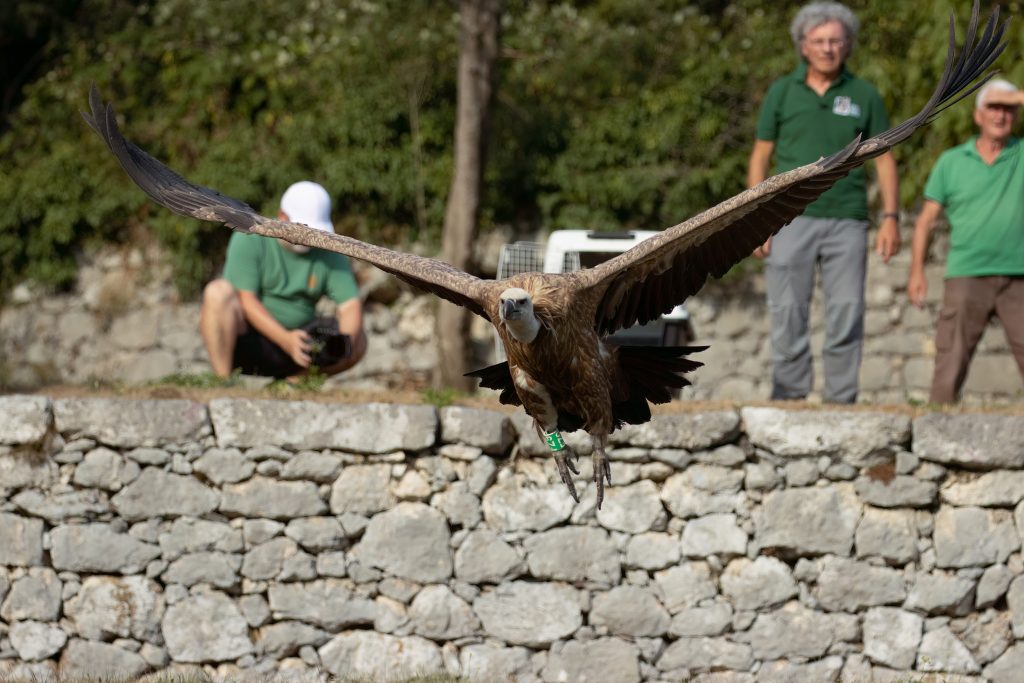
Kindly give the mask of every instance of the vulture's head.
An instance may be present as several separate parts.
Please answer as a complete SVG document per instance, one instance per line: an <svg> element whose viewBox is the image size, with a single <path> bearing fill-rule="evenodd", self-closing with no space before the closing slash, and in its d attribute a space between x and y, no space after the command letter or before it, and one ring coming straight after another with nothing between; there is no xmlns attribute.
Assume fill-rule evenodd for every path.
<svg viewBox="0 0 1024 683"><path fill-rule="evenodd" d="M521 288L510 288L503 291L500 296L499 314L501 321L509 331L511 335L520 341L529 343L533 341L540 329L540 322L535 313L532 299L529 293Z"/></svg>

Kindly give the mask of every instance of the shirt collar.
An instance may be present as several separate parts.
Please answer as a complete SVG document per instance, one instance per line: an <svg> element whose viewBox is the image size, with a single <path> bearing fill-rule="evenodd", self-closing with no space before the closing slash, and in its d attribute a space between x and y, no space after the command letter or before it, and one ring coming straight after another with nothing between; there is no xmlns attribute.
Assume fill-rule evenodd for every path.
<svg viewBox="0 0 1024 683"><path fill-rule="evenodd" d="M1015 152L1019 141L1017 137L1011 136L997 158L996 163L1008 157L1011 152ZM967 154L981 160L981 155L977 150L976 143L978 136L974 135L960 147Z"/></svg>
<svg viewBox="0 0 1024 683"><path fill-rule="evenodd" d="M808 67L807 62L801 58L796 68L790 74L794 79L805 84ZM841 67L840 72L836 80L829 85L829 90L850 79L854 76L847 68L845 61Z"/></svg>

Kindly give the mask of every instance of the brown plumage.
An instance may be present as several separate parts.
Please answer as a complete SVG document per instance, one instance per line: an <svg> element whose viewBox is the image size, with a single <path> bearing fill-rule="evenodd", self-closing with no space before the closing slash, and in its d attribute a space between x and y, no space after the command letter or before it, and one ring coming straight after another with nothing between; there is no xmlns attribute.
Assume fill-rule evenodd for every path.
<svg viewBox="0 0 1024 683"><path fill-rule="evenodd" d="M522 404L541 432L583 429L591 436L598 506L610 474L605 452L608 434L623 423L638 424L650 419L649 404L670 401L671 390L689 383L681 375L700 365L684 356L699 348L617 348L603 341L614 330L655 319L698 291L709 276L719 277L787 223L849 171L903 141L945 107L972 93L984 80L977 81L1006 46L1001 43L1006 27L994 11L979 37L977 0L962 51L956 56L954 23L951 17L946 67L930 100L916 116L867 141L856 140L829 157L773 177L680 224L666 230L592 269L566 274L525 274L498 281L484 281L437 260L394 251L357 240L262 216L246 204L186 180L121 136L112 107L103 103L94 87L90 93L91 114L82 113L86 121L102 138L133 181L156 202L183 215L224 223L232 228L344 254L371 263L413 285L465 307L493 322L505 346L509 361L474 372L484 386L499 390L502 403ZM559 474L575 499L571 448L555 451Z"/></svg>

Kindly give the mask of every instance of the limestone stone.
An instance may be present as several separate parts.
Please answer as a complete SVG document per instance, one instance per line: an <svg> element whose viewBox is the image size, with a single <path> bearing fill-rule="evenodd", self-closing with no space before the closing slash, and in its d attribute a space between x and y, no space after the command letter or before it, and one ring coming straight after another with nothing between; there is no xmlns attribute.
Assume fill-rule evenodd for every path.
<svg viewBox="0 0 1024 683"><path fill-rule="evenodd" d="M480 644L478 645L468 645L460 649L459 662L463 677L473 681L481 681L532 680L529 676L532 672L530 661L530 650L522 647L502 647L491 644Z"/></svg>
<svg viewBox="0 0 1024 683"><path fill-rule="evenodd" d="M431 499L431 505L441 511L452 525L470 529L475 528L482 518L480 498L471 491L468 484L463 481L456 481L447 490L439 492Z"/></svg>
<svg viewBox="0 0 1024 683"><path fill-rule="evenodd" d="M169 567L162 575L164 582L180 584L187 587L202 583L208 584L224 589L229 589L240 583L239 571L242 561L239 556L218 552L199 552L184 555L170 563Z"/></svg>
<svg viewBox="0 0 1024 683"><path fill-rule="evenodd" d="M1024 575L1019 575L1011 581L1007 594L1007 604L1010 610L1011 616L1011 623L1015 637L1020 638L1024 637Z"/></svg>
<svg viewBox="0 0 1024 683"><path fill-rule="evenodd" d="M930 413L914 419L913 426L914 453L923 459L943 463L965 465L972 468L1024 467L1024 423L1017 417L991 414L970 414L956 415L941 413Z"/></svg>
<svg viewBox="0 0 1024 683"><path fill-rule="evenodd" d="M776 558L765 556L758 556L754 561L744 558L739 558L730 562L720 577L722 592L737 610L755 610L780 604L797 595L798 587L788 566Z"/></svg>
<svg viewBox="0 0 1024 683"><path fill-rule="evenodd" d="M61 610L62 584L53 570L45 567L31 567L26 574L13 581L9 593L0 606L0 616L9 623L18 620L55 621L59 618Z"/></svg>
<svg viewBox="0 0 1024 683"><path fill-rule="evenodd" d="M430 639L445 642L455 639L476 635L481 624L469 605L444 585L425 586L413 600L409 610L409 616L414 626L415 633Z"/></svg>
<svg viewBox="0 0 1024 683"><path fill-rule="evenodd" d="M11 625L9 635L11 645L17 653L19 659L28 662L43 660L53 656L63 648L68 638L66 633L57 626L37 621L19 621Z"/></svg>
<svg viewBox="0 0 1024 683"><path fill-rule="evenodd" d="M852 559L828 557L824 562L822 570L818 578L815 594L819 603L827 610L836 611L858 611L866 607L902 603L907 596L907 590L903 576L899 571L886 567L880 567Z"/></svg>
<svg viewBox="0 0 1024 683"><path fill-rule="evenodd" d="M102 444L114 447L151 447L169 443L184 443L198 440L211 432L206 407L196 401L175 399L153 400L106 398L66 398L53 400L54 421L57 431L67 436L91 438Z"/></svg>
<svg viewBox="0 0 1024 683"><path fill-rule="evenodd" d="M108 640L114 638L132 638L145 641L157 640L160 632L160 623L164 613L165 601L156 583L141 576L111 577L107 576L86 576L77 595L65 603L65 614L74 623L76 633L89 640Z"/></svg>
<svg viewBox="0 0 1024 683"><path fill-rule="evenodd" d="M633 568L639 568L647 570L657 570L673 565L678 562L681 555L679 539L671 534L659 532L647 532L630 537L626 549L625 566Z"/></svg>
<svg viewBox="0 0 1024 683"><path fill-rule="evenodd" d="M340 634L319 649L318 653L324 668L330 673L344 680L369 680L378 681L403 680L414 676L441 672L444 666L441 649L429 640L415 636L398 637L366 631L354 631Z"/></svg>
<svg viewBox="0 0 1024 683"><path fill-rule="evenodd" d="M618 582L621 572L618 550L605 530L592 527L561 527L532 535L524 541L530 573L536 578L561 580L571 582L592 581L604 584L614 584Z"/></svg>
<svg viewBox="0 0 1024 683"><path fill-rule="evenodd" d="M614 486L606 489L603 506L596 512L598 523L608 529L633 534L642 533L651 530L657 520L665 514L656 486L652 481L645 480L626 486Z"/></svg>
<svg viewBox="0 0 1024 683"><path fill-rule="evenodd" d="M446 406L440 410L441 440L446 443L459 443L479 447L487 454L502 455L511 447L515 440L515 431L511 421L506 415L495 411L459 406Z"/></svg>
<svg viewBox="0 0 1024 683"><path fill-rule="evenodd" d="M326 506L320 497L318 487L313 482L297 481L278 481L264 477L256 476L246 482L223 486L220 509L224 514L251 517L265 517L273 519L289 519L320 515L326 511Z"/></svg>
<svg viewBox="0 0 1024 683"><path fill-rule="evenodd" d="M683 530L681 546L683 554L689 557L706 557L710 555L732 556L745 554L747 545L747 534L738 526L736 514L711 514L690 521Z"/></svg>
<svg viewBox="0 0 1024 683"><path fill-rule="evenodd" d="M1011 513L1004 510L988 510L976 507L954 507L942 506L935 516L933 540L935 549L937 566L946 568L955 567L985 566L997 562L1004 562L1011 553L1020 547L1020 542Z"/></svg>
<svg viewBox="0 0 1024 683"><path fill-rule="evenodd" d="M372 600L356 597L342 579L327 578L304 583L273 583L268 590L269 605L275 620L297 620L311 623L332 632L355 626L364 626L373 624L379 610Z"/></svg>
<svg viewBox="0 0 1024 683"><path fill-rule="evenodd" d="M248 459L236 448L223 449L219 448L213 448L208 450L193 463L194 470L216 485L227 483L236 483L249 478L254 472L256 467L255 463Z"/></svg>
<svg viewBox="0 0 1024 683"><path fill-rule="evenodd" d="M601 592L594 595L589 618L589 622L592 626L605 627L609 634L631 637L657 637L665 634L671 622L670 616L651 591L642 587L627 585L620 585L607 592Z"/></svg>
<svg viewBox="0 0 1024 683"><path fill-rule="evenodd" d="M970 674L980 672L980 668L964 644L945 626L928 632L923 635L917 656L916 667L917 671L938 671L956 674Z"/></svg>
<svg viewBox="0 0 1024 683"><path fill-rule="evenodd" d="M764 663L758 671L757 681L767 683L802 683L806 681L827 681L846 680L840 678L840 673L843 669L843 658L839 656L829 656L817 661L804 664L800 664L785 660L780 660ZM871 680L865 677L864 681Z"/></svg>
<svg viewBox="0 0 1024 683"><path fill-rule="evenodd" d="M51 405L49 399L43 396L12 394L14 395L0 396L0 415L4 415L4 420L0 421L0 444L13 445L33 444L41 442L47 434L51 420Z"/></svg>
<svg viewBox="0 0 1024 683"><path fill-rule="evenodd" d="M156 546L139 541L127 534L117 532L108 524L95 523L79 525L62 525L51 530L51 558L53 567L59 570L94 573L118 573L129 574L138 572L152 560L160 556L160 549Z"/></svg>
<svg viewBox="0 0 1024 683"><path fill-rule="evenodd" d="M747 634L755 657L759 659L774 659L782 657L797 657L818 658L824 655L837 637L832 617L805 607L798 602L793 601L772 612L759 614Z"/></svg>
<svg viewBox="0 0 1024 683"><path fill-rule="evenodd" d="M972 609L974 601L975 582L959 576L936 572L927 574L918 574L904 604L905 608L931 615L941 614L964 615Z"/></svg>
<svg viewBox="0 0 1024 683"><path fill-rule="evenodd" d="M869 477L858 477L855 483L857 495L866 502L879 507L889 508L904 507L929 507L935 500L938 486L933 482L906 475L896 475L890 480L873 479Z"/></svg>
<svg viewBox="0 0 1024 683"><path fill-rule="evenodd" d="M261 627L255 636L255 649L256 653L278 659L295 655L304 646L319 647L328 641L332 635L321 629L298 621L281 621Z"/></svg>
<svg viewBox="0 0 1024 683"><path fill-rule="evenodd" d="M192 477L170 473L156 467L148 467L143 469L140 476L114 496L111 501L116 511L124 518L133 521L156 517L175 517L180 516L199 517L214 510L218 504L220 497L216 491L202 484Z"/></svg>
<svg viewBox="0 0 1024 683"><path fill-rule="evenodd" d="M693 671L704 671L721 668L744 671L749 669L754 660L751 647L746 644L734 642L725 638L708 638L681 638L669 645L657 660L657 668L663 671L682 669Z"/></svg>
<svg viewBox="0 0 1024 683"><path fill-rule="evenodd" d="M637 683L641 680L640 671L640 654L637 646L617 638L601 638L585 642L569 641L560 649L551 653L542 672L545 681L567 681L619 683Z"/></svg>
<svg viewBox="0 0 1024 683"><path fill-rule="evenodd" d="M317 552L334 549L341 547L345 538L345 533L339 521L333 517L310 517L295 519L288 523L285 529L285 535L299 543L302 547L311 552Z"/></svg>
<svg viewBox="0 0 1024 683"><path fill-rule="evenodd" d="M361 405L327 404L310 401L285 401L220 398L209 402L210 417L220 446L246 448L270 443L291 450L335 449L352 452L381 454L400 450L419 451L434 445L438 428L437 411L431 406L374 403Z"/></svg>
<svg viewBox="0 0 1024 683"><path fill-rule="evenodd" d="M740 410L748 437L754 445L784 457L796 457L826 455L840 457L854 466L871 464L873 457L909 442L911 429L910 419L900 414L841 411L790 411L768 407L747 407Z"/></svg>
<svg viewBox="0 0 1024 683"><path fill-rule="evenodd" d="M994 683L1016 683L1019 679L1020 673L1024 668L1024 643L1016 643L1010 647L997 659L983 670L983 675Z"/></svg>
<svg viewBox="0 0 1024 683"><path fill-rule="evenodd" d="M110 511L109 501L105 493L92 489L78 489L56 493L49 492L45 493L35 489L28 489L20 492L11 500L19 509L32 516L43 518L51 524L58 524L72 517L78 517L93 520Z"/></svg>
<svg viewBox="0 0 1024 683"><path fill-rule="evenodd" d="M856 551L858 557L878 556L893 564L902 565L916 559L918 555L917 540L917 529L913 514L910 510L896 510L880 509L868 506L864 508L864 513L857 527L855 535Z"/></svg>
<svg viewBox="0 0 1024 683"><path fill-rule="evenodd" d="M17 566L40 565L42 561L43 521L36 519L28 518L8 513L0 512L0 565Z"/></svg>
<svg viewBox="0 0 1024 683"><path fill-rule="evenodd" d="M124 459L116 452L105 447L101 447L92 450L85 454L83 461L76 466L73 481L79 486L87 488L97 488L109 491L115 491L120 489L122 485L122 471L124 467Z"/></svg>
<svg viewBox="0 0 1024 683"><path fill-rule="evenodd" d="M42 460L19 453L9 453L6 446L0 445L0 487L11 489L31 487L49 488L55 482L57 475L57 464L46 459Z"/></svg>
<svg viewBox="0 0 1024 683"><path fill-rule="evenodd" d="M390 490L390 465L357 465L345 467L332 486L330 508L334 514L353 513L370 515L390 508L397 502Z"/></svg>
<svg viewBox="0 0 1024 683"><path fill-rule="evenodd" d="M943 501L956 506L1007 507L1016 506L1024 497L1024 471L998 470L978 475L973 473L962 473L948 477L943 485L940 494Z"/></svg>
<svg viewBox="0 0 1024 683"><path fill-rule="evenodd" d="M710 605L685 609L677 613L672 619L669 629L670 634L677 637L717 636L725 632L732 623L734 614L731 606L727 603L715 603Z"/></svg>
<svg viewBox="0 0 1024 683"><path fill-rule="evenodd" d="M211 591L192 595L168 607L162 620L162 630L170 656L175 662L197 663L230 661L251 653L255 650L248 634L248 625L234 602L227 596L219 592Z"/></svg>
<svg viewBox="0 0 1024 683"><path fill-rule="evenodd" d="M670 511L676 516L685 518L707 514L733 512L743 499L743 495L739 490L744 478L744 471L715 465L693 464L684 471L668 478L662 488L661 498Z"/></svg>
<svg viewBox="0 0 1024 683"><path fill-rule="evenodd" d="M159 534L158 540L165 560L171 561L186 553L193 553L207 551L219 551L229 553L240 552L243 547L243 537L241 531L224 523L186 517L177 517L167 531Z"/></svg>
<svg viewBox="0 0 1024 683"><path fill-rule="evenodd" d="M917 614L897 608L887 607L874 607L865 612L863 627L864 652L873 662L898 669L907 669L913 666L922 634L923 618Z"/></svg>
<svg viewBox="0 0 1024 683"><path fill-rule="evenodd" d="M303 451L288 459L282 466L280 478L288 480L308 480L320 483L329 483L334 482L342 468L342 458L334 454L323 452Z"/></svg>
<svg viewBox="0 0 1024 683"><path fill-rule="evenodd" d="M730 442L738 433L740 420L736 411L724 410L690 414L655 415L649 422L639 425L628 425L614 432L611 437L611 442L617 445L624 444L652 448L679 448L691 451L704 450Z"/></svg>
<svg viewBox="0 0 1024 683"><path fill-rule="evenodd" d="M255 546L245 554L241 567L241 574L248 579L257 580L266 580L278 578L283 572L286 562L300 553L297 543L293 539L282 537L275 537L261 544Z"/></svg>
<svg viewBox="0 0 1024 683"><path fill-rule="evenodd" d="M138 654L107 643L76 639L71 639L63 650L58 667L64 680L81 680L87 678L125 677L129 678L141 675L149 668L149 664Z"/></svg>
<svg viewBox="0 0 1024 683"><path fill-rule="evenodd" d="M972 614L960 619L952 619L949 624L949 628L968 649L979 666L987 665L1001 656L1014 641L1011 625L1011 616L1009 611L998 611L986 610L985 612Z"/></svg>
<svg viewBox="0 0 1024 683"><path fill-rule="evenodd" d="M430 485L421 473L416 470L407 470L393 489L393 491L398 500L425 501L429 499L432 491Z"/></svg>
<svg viewBox="0 0 1024 683"><path fill-rule="evenodd" d="M1006 565L1000 563L987 567L978 583L976 594L976 607L980 609L991 606L1005 594L1014 575Z"/></svg>
<svg viewBox="0 0 1024 683"><path fill-rule="evenodd" d="M509 643L543 648L552 642L574 633L583 623L577 591L567 586L559 584L513 581L501 585L480 595L473 603L473 609L481 621L485 633Z"/></svg>
<svg viewBox="0 0 1024 683"><path fill-rule="evenodd" d="M755 525L758 542L762 548L775 548L792 555L813 555L829 553L849 555L853 542L853 536L861 514L861 506L850 484L841 483L824 487L804 488L772 491L765 496L759 516L755 516Z"/></svg>
<svg viewBox="0 0 1024 683"><path fill-rule="evenodd" d="M540 488L533 488L517 484L514 479L510 478L488 489L482 499L485 524L498 531L512 531L529 530L542 531L565 521L570 517L575 504L567 494L562 484Z"/></svg>
<svg viewBox="0 0 1024 683"><path fill-rule="evenodd" d="M710 567L705 562L687 562L655 573L655 581L662 595L662 602L672 615L684 608L694 606L703 599L716 595L717 589L711 577Z"/></svg>
<svg viewBox="0 0 1024 683"><path fill-rule="evenodd" d="M395 508L372 517L360 542L353 550L353 557L368 565L379 568L398 577L428 583L447 580L452 574L452 554L449 547L450 535L446 520L440 512L422 503L399 503Z"/></svg>
<svg viewBox="0 0 1024 683"><path fill-rule="evenodd" d="M461 580L474 584L489 583L499 583L504 580L519 575L523 570L523 561L512 547L501 539L490 529L478 529L469 533L460 545L455 554L455 576Z"/></svg>

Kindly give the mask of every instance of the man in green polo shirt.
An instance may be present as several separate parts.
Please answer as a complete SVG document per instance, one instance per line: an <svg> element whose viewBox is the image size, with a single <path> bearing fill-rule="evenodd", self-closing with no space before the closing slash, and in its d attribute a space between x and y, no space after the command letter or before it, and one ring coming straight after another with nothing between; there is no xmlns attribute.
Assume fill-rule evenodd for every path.
<svg viewBox="0 0 1024 683"><path fill-rule="evenodd" d="M204 290L200 319L200 329L215 375L226 377L236 368L247 374L294 379L314 364L325 374L335 374L351 367L365 355L367 342L363 327L363 313L357 287L348 259L344 256L253 234L234 233L230 239L223 277L210 282ZM314 182L302 181L291 185L281 198L279 218L334 233L331 217L331 200L325 189ZM315 305L324 294L337 304L333 318L316 318Z"/></svg>
<svg viewBox="0 0 1024 683"><path fill-rule="evenodd" d="M1024 102L1024 93L1007 81L995 78L978 91L973 117L979 133L966 142L943 153L934 166L925 187L923 205L915 225L908 293L911 302L922 308L926 302L927 284L924 269L930 234L944 209L951 231L942 305L936 328L936 356L930 399L934 403L953 403L959 398L973 353L993 312L999 317L1020 371L1024 377L1024 153L1018 139L1011 134Z"/></svg>
<svg viewBox="0 0 1024 683"><path fill-rule="evenodd" d="M812 204L801 215L755 251L755 255L765 259L767 298L770 312L773 367L771 399L804 399L814 386L809 334L809 314L816 269L821 268L825 305L825 338L823 347L824 401L850 404L856 400L862 344L868 220L865 171L855 169ZM774 173L788 171L840 150L861 134L865 139L889 128L885 106L874 87L850 73L845 66L860 24L847 7L835 2L814 2L800 9L789 28L801 61L797 69L772 83L762 105L748 171L748 188L766 179L774 155ZM875 249L886 263L899 249L898 176L893 155L888 152L874 160L884 209Z"/></svg>

